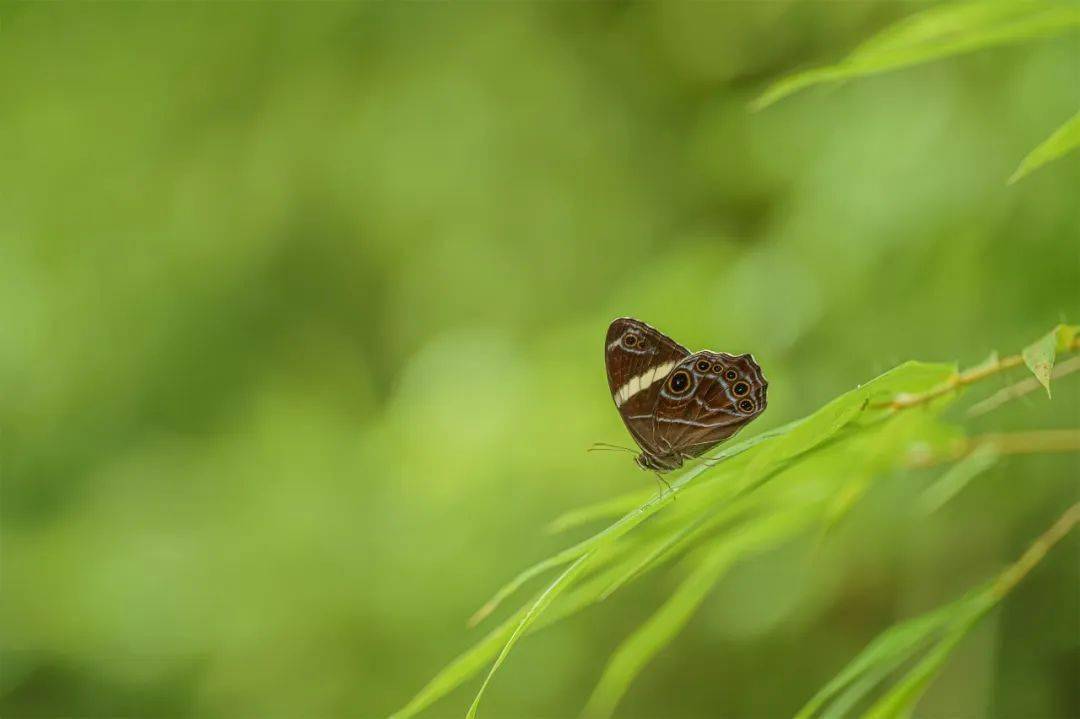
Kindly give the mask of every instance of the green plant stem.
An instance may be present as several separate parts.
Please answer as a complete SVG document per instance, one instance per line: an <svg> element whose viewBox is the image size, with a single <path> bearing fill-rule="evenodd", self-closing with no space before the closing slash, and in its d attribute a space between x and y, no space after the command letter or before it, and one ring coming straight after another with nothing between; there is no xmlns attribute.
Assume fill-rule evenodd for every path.
<svg viewBox="0 0 1080 719"><path fill-rule="evenodd" d="M960 440L954 443L946 453L926 457L920 456L911 460L907 465L914 468L925 468L962 459L983 448L991 449L999 455L1075 452L1080 450L1080 429L1065 429L1061 430L1044 430L1004 433L989 433Z"/></svg>
<svg viewBox="0 0 1080 719"><path fill-rule="evenodd" d="M999 576L989 591L998 601L1007 594L1044 558L1048 551L1070 531L1080 520L1080 501L1073 505L1027 549L1020 559Z"/></svg>
<svg viewBox="0 0 1080 719"><path fill-rule="evenodd" d="M963 372L956 373L945 382L938 386L926 392L915 394L901 394L896 396L890 401L870 405L876 409L884 409L901 410L925 404L937 398L958 390L963 387L1024 364L1024 360L1022 354L1016 354L999 359L993 363L981 365ZM1075 340L1066 347L1064 351L1075 351L1080 349L1080 340Z"/></svg>
<svg viewBox="0 0 1080 719"><path fill-rule="evenodd" d="M1001 390L968 408L967 417L976 417L990 412L1008 402L1040 389L1042 386L1036 378L1029 377ZM1052 379L1056 380L1067 375L1080 370L1080 356L1076 356L1055 366L1051 374Z"/></svg>

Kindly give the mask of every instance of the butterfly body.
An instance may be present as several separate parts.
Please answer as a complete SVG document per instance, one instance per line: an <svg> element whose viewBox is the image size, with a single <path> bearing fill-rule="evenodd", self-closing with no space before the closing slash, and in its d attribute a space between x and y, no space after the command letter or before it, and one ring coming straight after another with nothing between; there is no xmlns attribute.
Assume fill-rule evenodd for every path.
<svg viewBox="0 0 1080 719"><path fill-rule="evenodd" d="M735 355L707 350L693 353L645 323L631 318L618 318L610 324L606 338L605 361L610 390L620 415L642 452L635 460L640 467L658 472L667 472L681 467L685 460L697 457L733 435L765 410L767 382L751 354Z"/></svg>

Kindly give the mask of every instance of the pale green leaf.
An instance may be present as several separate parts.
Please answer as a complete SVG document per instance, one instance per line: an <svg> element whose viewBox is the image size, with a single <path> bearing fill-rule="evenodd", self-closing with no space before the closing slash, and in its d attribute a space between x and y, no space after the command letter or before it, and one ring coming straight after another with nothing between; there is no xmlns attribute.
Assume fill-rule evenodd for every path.
<svg viewBox="0 0 1080 719"><path fill-rule="evenodd" d="M933 484L926 489L919 498L919 507L922 512L928 514L936 511L957 494L972 480L995 465L999 458L999 453L992 444L985 444L980 446L952 466Z"/></svg>
<svg viewBox="0 0 1080 719"><path fill-rule="evenodd" d="M917 665L913 668L863 715L863 719L900 719L907 717L959 642L981 617L981 613L976 613L959 622L951 628L947 635L922 658Z"/></svg>
<svg viewBox="0 0 1080 719"><path fill-rule="evenodd" d="M600 532L526 569L497 591L495 595L470 618L470 624L476 624L491 613L506 598L511 595L531 579L549 570L575 560L605 543L616 539L632 529L674 498L674 491L657 495ZM685 475L671 484L676 492L690 477Z"/></svg>
<svg viewBox="0 0 1080 719"><path fill-rule="evenodd" d="M1080 325L1069 325L1061 324L1035 342L1024 348L1022 355L1025 363L1040 383L1046 390L1049 398L1051 396L1050 385L1050 379L1057 353L1070 348L1076 340Z"/></svg>
<svg viewBox="0 0 1080 719"><path fill-rule="evenodd" d="M959 641L999 602L1025 573L1046 554L1047 550L1072 528L1080 516L1079 505L1074 505L1015 563L990 582L972 591L953 603L890 628L876 639L810 700L797 715L795 719L806 719L819 715L837 719L871 692L880 681L908 658L922 654L921 659L889 688L862 717L873 719L900 719L910 716L919 700ZM929 641L933 645L923 655L923 649Z"/></svg>
<svg viewBox="0 0 1080 719"><path fill-rule="evenodd" d="M1023 158L1018 167L1008 181L1011 185L1040 167L1058 158L1080 146L1080 110L1073 117L1068 120Z"/></svg>
<svg viewBox="0 0 1080 719"><path fill-rule="evenodd" d="M559 516L548 525L548 532L557 533L601 519L620 516L638 507L650 497L649 490L642 492L634 492L620 495L610 499L568 511Z"/></svg>
<svg viewBox="0 0 1080 719"><path fill-rule="evenodd" d="M610 660L583 713L590 717L609 717L630 684L649 660L673 639L686 624L719 578L730 565L748 552L772 545L797 531L805 518L799 511L769 516L743 531L719 541L705 549L698 564L656 613L620 645Z"/></svg>
<svg viewBox="0 0 1080 719"><path fill-rule="evenodd" d="M544 590L518 623L509 637L484 680L467 712L466 719L474 719L484 693L494 675L504 662L510 651L522 635L536 619L551 603L565 587L575 579L584 569L592 554L585 554L572 564Z"/></svg>
<svg viewBox="0 0 1080 719"><path fill-rule="evenodd" d="M799 471L798 479L776 485L777 492L769 501L783 507L798 506L805 521L812 521L821 511L820 497L807 498L787 489L822 491L820 481L830 481L853 458L850 440L874 429L869 426L843 436L847 441L830 442L873 397L888 397L897 392L923 392L945 380L954 372L954 367L911 362L900 366L837 399L818 412L765 433L723 448L706 462L697 463L671 481L679 500L672 506L673 493L658 494L596 534L529 568L500 591L487 610L529 580L546 571L590 555L589 567L597 572L583 581L577 570L557 580L553 594L544 594L518 612L444 669L396 716L402 719L412 716L471 677L503 647L504 652L522 636L587 607L670 556L680 552L717 527L728 509L730 519L740 506L760 506L760 491L773 486L764 482L779 471ZM857 452L873 458L875 468L886 467L895 460L896 441L878 439ZM894 430L880 436L903 438L908 418L932 421L925 413L892 416L887 424ZM781 444L772 458L751 475L748 467L775 442ZM695 531L683 532L681 528L694 524L699 517L713 517ZM673 510L630 533L665 506ZM600 514L612 508L597 505L587 511ZM785 461L800 456L798 464Z"/></svg>
<svg viewBox="0 0 1080 719"><path fill-rule="evenodd" d="M516 576L501 588L496 593L470 620L470 624L476 624L491 613L504 600L515 592L530 580L554 568L567 563L600 546L618 539L672 501L677 493L684 489L695 478L707 470L721 472L729 467L730 460L796 428L809 418L803 418L730 446L709 458L709 462L701 462L691 467L670 482L672 491L656 494L643 504L624 515L614 523L598 533L562 551L533 565Z"/></svg>
<svg viewBox="0 0 1080 719"><path fill-rule="evenodd" d="M1080 25L1080 8L1073 4L1006 0L997 2L980 1L937 5L898 22L864 43L839 63L790 75L773 84L752 105L753 109L761 109L801 89L819 84L878 74L985 48L1060 34Z"/></svg>
<svg viewBox="0 0 1080 719"><path fill-rule="evenodd" d="M1000 358L998 352L994 350L981 362L965 370L965 374L975 374L994 369L1000 365Z"/></svg>
<svg viewBox="0 0 1080 719"><path fill-rule="evenodd" d="M794 719L809 719L824 707L846 688L883 665L893 667L904 661L928 643L935 634L950 623L964 608L963 602L955 602L891 627L875 639L813 697L803 706ZM850 697L844 703L852 701Z"/></svg>
<svg viewBox="0 0 1080 719"><path fill-rule="evenodd" d="M455 659L441 671L409 701L407 705L390 716L390 719L409 719L456 688L479 671L499 652L520 622L525 613L524 607L486 635L486 636Z"/></svg>

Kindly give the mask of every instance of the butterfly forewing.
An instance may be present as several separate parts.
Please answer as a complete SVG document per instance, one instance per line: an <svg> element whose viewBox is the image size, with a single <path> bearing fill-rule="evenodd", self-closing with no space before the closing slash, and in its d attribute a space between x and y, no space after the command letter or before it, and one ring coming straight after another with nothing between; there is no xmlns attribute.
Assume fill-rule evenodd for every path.
<svg viewBox="0 0 1080 719"><path fill-rule="evenodd" d="M653 413L658 393L675 365L690 354L688 350L645 323L629 318L620 318L610 324L606 339L605 360L610 391L624 423L640 447L647 453L655 455L665 452L655 445Z"/></svg>

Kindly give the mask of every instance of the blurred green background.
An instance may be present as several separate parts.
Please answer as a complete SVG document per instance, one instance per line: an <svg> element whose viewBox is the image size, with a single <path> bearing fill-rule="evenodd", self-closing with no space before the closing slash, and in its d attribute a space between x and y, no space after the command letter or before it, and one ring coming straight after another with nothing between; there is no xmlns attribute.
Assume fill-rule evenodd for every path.
<svg viewBox="0 0 1080 719"><path fill-rule="evenodd" d="M1062 319L1080 318L1080 161L1066 157L1012 187L1004 182L1025 154L1077 110L1080 60L1075 36L992 50L800 95L756 114L746 104L774 78L831 60L917 6L905 3L670 3L666 4L9 4L0 10L0 445L2 466L0 714L6 717L385 716L480 635L463 621L510 574L573 540L542 531L560 511L654 483L623 454L586 455L592 441L629 442L607 392L601 349L607 322L628 313L658 326L690 347L754 353L770 381L770 408L746 434L782 424L905 359L979 361L993 348L1012 353ZM723 581L682 636L645 671L619 710L622 717L788 716L889 623L949 600L1010 562L1077 496L1075 456L1008 459L930 519L905 510L905 476L870 496L825 543L789 547L741 565ZM1080 717L1078 543L1060 546L960 649L923 704L928 716ZM671 578L646 581L521 645L491 687L482 714L491 717L574 717L611 651L672 589ZM1071 380L981 420L974 429L1076 427L1080 394ZM461 716L476 687L469 684L426 715Z"/></svg>

